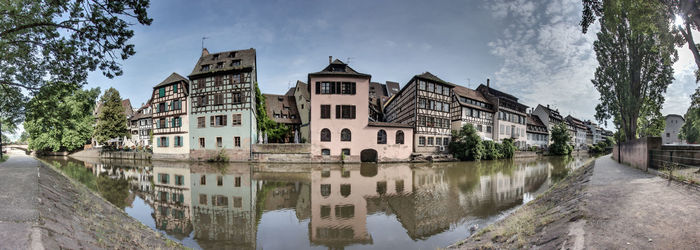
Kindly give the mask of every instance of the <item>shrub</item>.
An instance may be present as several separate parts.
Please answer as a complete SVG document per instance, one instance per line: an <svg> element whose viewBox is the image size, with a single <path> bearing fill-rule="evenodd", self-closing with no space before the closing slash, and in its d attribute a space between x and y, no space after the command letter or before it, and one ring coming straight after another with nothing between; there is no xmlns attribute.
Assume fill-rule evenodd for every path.
<svg viewBox="0 0 700 250"><path fill-rule="evenodd" d="M502 158L502 154L500 152L499 148L500 146L496 143L492 141L483 141L482 143L484 148L484 152L482 158L482 159L489 160L493 160Z"/></svg>
<svg viewBox="0 0 700 250"><path fill-rule="evenodd" d="M552 128L551 136L553 141L552 145L550 145L549 149L550 153L557 155L567 155L571 154L573 150L573 146L569 145L570 139L571 141L571 136L568 131L566 126L563 122L556 125Z"/></svg>
<svg viewBox="0 0 700 250"><path fill-rule="evenodd" d="M512 138L506 138L505 140L504 138L500 146L500 153L502 156L502 158L513 158L516 148L515 146Z"/></svg>
<svg viewBox="0 0 700 250"><path fill-rule="evenodd" d="M448 146L449 150L453 153L454 157L460 160L481 160L484 149L484 146L482 145L481 140L474 127L470 124L466 124L458 131L453 131L452 140Z"/></svg>

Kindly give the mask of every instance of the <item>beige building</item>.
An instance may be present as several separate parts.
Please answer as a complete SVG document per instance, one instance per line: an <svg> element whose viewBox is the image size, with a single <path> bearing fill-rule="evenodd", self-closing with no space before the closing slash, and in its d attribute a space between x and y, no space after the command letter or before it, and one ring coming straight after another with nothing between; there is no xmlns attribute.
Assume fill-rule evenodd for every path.
<svg viewBox="0 0 700 250"><path fill-rule="evenodd" d="M294 96L301 125L299 126L300 136L300 142L305 143L310 142L310 128L309 124L310 120L310 101L309 86L305 83L301 81L297 81L293 94Z"/></svg>
<svg viewBox="0 0 700 250"><path fill-rule="evenodd" d="M527 144L526 126L527 120L527 106L518 102L518 98L514 96L495 89L490 86L490 81L488 78L486 85L481 84L476 90L480 92L489 100L495 104L496 117L494 127L496 127L499 132L494 134L494 140L500 142L504 139L509 138L513 139L515 146L521 149L525 148Z"/></svg>
<svg viewBox="0 0 700 250"><path fill-rule="evenodd" d="M153 159L184 159L188 158L189 148L188 130L189 126L188 111L188 101L189 81L178 73L173 73L165 79L165 80L154 87L151 99L153 132Z"/></svg>

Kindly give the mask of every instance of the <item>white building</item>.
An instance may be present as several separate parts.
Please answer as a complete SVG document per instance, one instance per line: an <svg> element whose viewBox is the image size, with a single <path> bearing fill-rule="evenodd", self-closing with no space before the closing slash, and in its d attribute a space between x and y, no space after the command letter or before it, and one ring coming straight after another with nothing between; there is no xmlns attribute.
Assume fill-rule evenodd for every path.
<svg viewBox="0 0 700 250"><path fill-rule="evenodd" d="M679 115L675 114L671 114L666 116L665 121L665 127L664 131L662 135L662 144L684 144L685 142L678 137L678 136L685 121L683 117Z"/></svg>

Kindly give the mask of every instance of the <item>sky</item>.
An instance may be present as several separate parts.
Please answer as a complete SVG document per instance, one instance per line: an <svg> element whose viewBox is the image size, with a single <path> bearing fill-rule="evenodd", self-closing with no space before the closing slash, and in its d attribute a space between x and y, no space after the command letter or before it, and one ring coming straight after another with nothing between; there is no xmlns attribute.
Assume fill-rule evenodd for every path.
<svg viewBox="0 0 700 250"><path fill-rule="evenodd" d="M90 73L87 87L115 88L137 108L149 98L153 87L173 72L188 76L201 54L202 37L208 37L203 45L211 52L256 48L258 80L262 93L282 94L298 80L306 81L308 73L320 71L328 64L328 55L343 60L359 72L371 74L374 82L397 81L403 87L412 76L428 71L449 82L473 88L491 78L491 87L515 95L523 103L533 108L539 104L555 106L565 116L570 114L582 120L593 120L599 95L590 81L597 66L593 45L598 24L587 34L581 34L581 0L548 0L526 1L522 0L458 1L327 1L176 1L152 0L148 13L154 20L151 26L134 26L135 34L131 41L136 47L136 54L121 63L125 74L109 80L99 72ZM680 60L674 64L675 79L668 89L662 114L684 114L690 103L690 95L697 86L693 73L696 67L688 48L679 48Z"/></svg>

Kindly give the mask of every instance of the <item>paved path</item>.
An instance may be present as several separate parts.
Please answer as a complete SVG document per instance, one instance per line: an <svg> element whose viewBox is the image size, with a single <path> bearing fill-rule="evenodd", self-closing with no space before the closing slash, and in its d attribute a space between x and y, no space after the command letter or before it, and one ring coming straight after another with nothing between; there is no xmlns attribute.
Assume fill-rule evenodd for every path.
<svg viewBox="0 0 700 250"><path fill-rule="evenodd" d="M33 227L37 225L39 218L39 212L38 208L39 200L39 162L30 156L25 155L23 151L15 150L9 150L10 159L0 165L0 249L44 249L41 245L41 239L40 229Z"/></svg>
<svg viewBox="0 0 700 250"><path fill-rule="evenodd" d="M587 221L584 227L585 249L700 249L700 192L675 182L671 182L667 180L631 167L619 164L608 156L603 156L596 160L594 169L583 206Z"/></svg>

